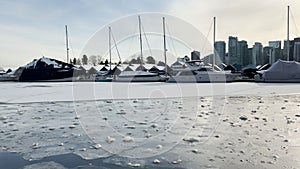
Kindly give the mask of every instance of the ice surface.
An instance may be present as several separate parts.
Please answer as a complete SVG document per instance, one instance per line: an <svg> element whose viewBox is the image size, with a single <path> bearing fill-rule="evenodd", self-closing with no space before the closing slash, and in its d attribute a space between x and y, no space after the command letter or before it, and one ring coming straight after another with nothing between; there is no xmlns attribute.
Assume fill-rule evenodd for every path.
<svg viewBox="0 0 300 169"><path fill-rule="evenodd" d="M59 164L52 162L45 162L41 163L29 165L23 168L26 169L66 169L65 167Z"/></svg>
<svg viewBox="0 0 300 169"><path fill-rule="evenodd" d="M135 165L152 168L165 166L187 168L300 168L300 163L298 159L300 148L299 130L300 126L300 96L298 84L254 84L250 83L210 84L189 84L139 83L133 84L117 83L1 83L0 114L0 151L20 153L25 159L37 160L46 157L70 153L76 154L85 159L94 159L108 157L105 161L109 164L113 164L128 167ZM32 166L52 166L57 164L49 163L40 163ZM158 159L161 163L152 163Z"/></svg>
<svg viewBox="0 0 300 169"><path fill-rule="evenodd" d="M167 83L96 83L92 82L80 83L76 82L62 83L16 83L12 82L10 83L0 82L0 94L1 92L0 102L5 103L20 103L39 102L62 101L102 100L111 99L125 99L148 98L180 98L185 97L226 96L255 95L268 95L291 94L295 94L300 93L299 84L295 83L290 84L278 83L267 84L263 83L225 83L227 84L219 83L202 83L198 84L192 83L185 84Z"/></svg>

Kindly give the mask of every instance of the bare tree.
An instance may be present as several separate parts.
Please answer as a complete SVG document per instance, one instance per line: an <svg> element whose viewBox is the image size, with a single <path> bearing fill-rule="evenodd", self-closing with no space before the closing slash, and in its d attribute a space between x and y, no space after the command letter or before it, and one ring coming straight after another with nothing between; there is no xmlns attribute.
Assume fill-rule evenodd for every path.
<svg viewBox="0 0 300 169"><path fill-rule="evenodd" d="M155 64L155 60L152 56L148 56L146 59L146 63L151 64Z"/></svg>
<svg viewBox="0 0 300 169"><path fill-rule="evenodd" d="M78 58L76 62L77 65L81 65L81 60Z"/></svg>
<svg viewBox="0 0 300 169"><path fill-rule="evenodd" d="M88 63L88 59L87 55L83 55L82 59L82 63L83 65L87 65Z"/></svg>
<svg viewBox="0 0 300 169"><path fill-rule="evenodd" d="M77 63L77 61L75 57L73 60L73 64L76 65Z"/></svg>
<svg viewBox="0 0 300 169"><path fill-rule="evenodd" d="M97 62L97 56L93 55L92 54L89 58L89 63L95 66L96 66Z"/></svg>

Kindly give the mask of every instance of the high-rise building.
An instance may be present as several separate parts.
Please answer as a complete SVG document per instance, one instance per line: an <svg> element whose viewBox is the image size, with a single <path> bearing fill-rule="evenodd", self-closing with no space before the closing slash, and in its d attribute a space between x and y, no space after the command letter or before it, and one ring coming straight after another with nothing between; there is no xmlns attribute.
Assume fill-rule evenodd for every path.
<svg viewBox="0 0 300 169"><path fill-rule="evenodd" d="M293 48L294 48L293 55L295 61L300 62L300 42L295 42Z"/></svg>
<svg viewBox="0 0 300 169"><path fill-rule="evenodd" d="M286 39L284 42L284 47L282 53L282 58L280 59L287 60L287 56L288 54L287 49L288 47Z"/></svg>
<svg viewBox="0 0 300 169"><path fill-rule="evenodd" d="M227 63L226 60L226 43L223 41L218 41L216 42L215 43L215 47L216 57L219 57L220 59L223 63Z"/></svg>
<svg viewBox="0 0 300 169"><path fill-rule="evenodd" d="M268 46L266 47L264 47L263 50L263 58L264 62L263 65L269 63L269 64L273 64L275 61L275 53L274 55L275 51L275 48Z"/></svg>
<svg viewBox="0 0 300 169"><path fill-rule="evenodd" d="M269 59L269 63L271 64L275 62L280 59L283 59L282 51L281 46L281 41L269 41L269 47L273 48L272 49L272 52L270 53L271 58Z"/></svg>
<svg viewBox="0 0 300 169"><path fill-rule="evenodd" d="M236 37L230 36L228 42L228 56L229 64L234 65L240 65L240 61L238 57L238 38Z"/></svg>
<svg viewBox="0 0 300 169"><path fill-rule="evenodd" d="M259 65L263 65L264 61L263 56L263 47L261 43L257 42L255 42L254 46L253 44L252 60L252 64L256 66Z"/></svg>
<svg viewBox="0 0 300 169"><path fill-rule="evenodd" d="M238 45L237 56L240 62L239 63L240 66L243 67L249 64L250 64L250 60L248 56L248 46L247 41L241 40L243 41L238 41Z"/></svg>
<svg viewBox="0 0 300 169"><path fill-rule="evenodd" d="M254 65L253 62L252 56L253 54L253 48L248 48L248 54L249 64L247 65Z"/></svg>
<svg viewBox="0 0 300 169"><path fill-rule="evenodd" d="M295 46L294 44L298 42L300 42L300 38L294 38L294 40L290 40L289 43L289 60L295 60L294 53L294 46ZM284 41L284 48L283 52L284 58L282 59L287 59L288 51L287 53L288 44L287 46L287 41Z"/></svg>
<svg viewBox="0 0 300 169"><path fill-rule="evenodd" d="M200 52L198 51L192 51L191 54L191 60L200 60Z"/></svg>

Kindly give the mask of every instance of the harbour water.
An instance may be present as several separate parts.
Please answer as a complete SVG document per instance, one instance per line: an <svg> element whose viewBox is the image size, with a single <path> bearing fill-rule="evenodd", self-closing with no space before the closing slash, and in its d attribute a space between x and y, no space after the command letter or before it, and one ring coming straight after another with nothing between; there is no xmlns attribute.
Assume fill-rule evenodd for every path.
<svg viewBox="0 0 300 169"><path fill-rule="evenodd" d="M78 86L82 91L95 83L1 83L0 87L2 94L0 108L0 168L127 168L300 168L300 163L298 158L300 151L299 129L300 125L300 95L296 84L260 84L259 88L250 83L241 83L238 89L237 84L225 84L222 89L228 89L222 96L219 85L209 87L210 91L215 91L215 95L203 92L202 96L198 95L200 89L207 90L210 84L197 84L198 92L194 95L182 92L183 97L167 97L168 90L166 88L173 90L176 84L167 87L163 84L152 84L153 91L140 92L140 98L136 98L136 93L132 94L128 93L127 97L115 94L116 99L108 98L110 91L104 90L106 86L95 86L90 90L102 93L102 98L98 94L93 95L94 100L89 99L90 95L79 97ZM148 84L130 84L117 83L119 89L127 85L126 92L133 88L139 91L150 88ZM183 84L180 89L190 88L189 84ZM67 93L71 92L70 99ZM19 92L9 93L14 90ZM232 92L234 87L236 92Z"/></svg>

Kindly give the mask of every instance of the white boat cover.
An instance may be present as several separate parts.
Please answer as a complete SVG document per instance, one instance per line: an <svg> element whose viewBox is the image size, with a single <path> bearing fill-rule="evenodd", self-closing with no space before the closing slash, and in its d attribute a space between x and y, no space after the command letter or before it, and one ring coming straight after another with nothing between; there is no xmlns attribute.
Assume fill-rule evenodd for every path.
<svg viewBox="0 0 300 169"><path fill-rule="evenodd" d="M270 68L266 70L261 72L263 77L264 81L269 82L267 81L274 82L300 82L300 63L295 61L285 61L279 60L273 64Z"/></svg>

